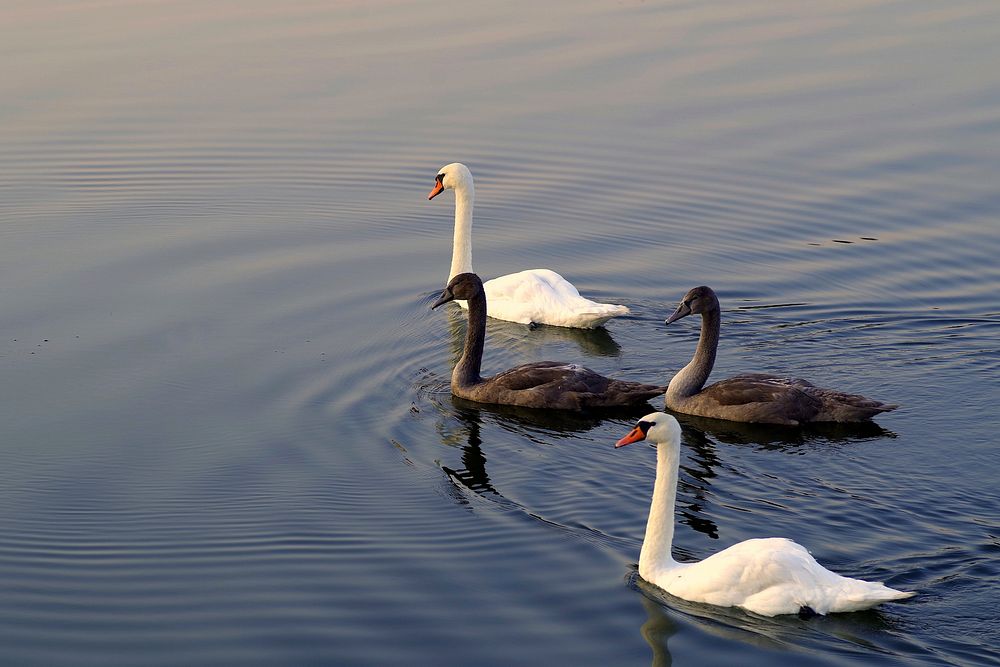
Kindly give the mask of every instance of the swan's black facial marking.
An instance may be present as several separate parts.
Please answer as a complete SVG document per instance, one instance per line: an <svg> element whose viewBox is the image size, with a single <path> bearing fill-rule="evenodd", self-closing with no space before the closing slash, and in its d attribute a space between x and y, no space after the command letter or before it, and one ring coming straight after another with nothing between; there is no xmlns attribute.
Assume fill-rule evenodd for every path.
<svg viewBox="0 0 1000 667"><path fill-rule="evenodd" d="M428 195L428 200L432 200L443 192L446 188L443 183L445 175L444 171L435 175L435 185L432 189Z"/></svg>
<svg viewBox="0 0 1000 667"><path fill-rule="evenodd" d="M639 421L637 424L637 428L639 428L645 437L648 433L649 429L655 424L655 422L645 421Z"/></svg>

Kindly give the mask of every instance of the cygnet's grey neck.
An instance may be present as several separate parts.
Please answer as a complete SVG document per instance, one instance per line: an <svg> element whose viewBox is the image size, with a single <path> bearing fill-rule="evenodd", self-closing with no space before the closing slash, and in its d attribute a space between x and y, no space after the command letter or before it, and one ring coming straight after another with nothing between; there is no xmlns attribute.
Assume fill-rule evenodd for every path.
<svg viewBox="0 0 1000 667"><path fill-rule="evenodd" d="M452 381L453 386L469 387L481 382L481 365L484 349L486 322L486 301L484 292L480 291L468 299L468 319L464 349L461 357L453 370Z"/></svg>
<svg viewBox="0 0 1000 667"><path fill-rule="evenodd" d="M702 313L702 324L698 345L692 361L680 371L674 375L669 384L666 394L667 405L674 401L695 395L701 390L711 374L715 362L720 332L720 311L716 307Z"/></svg>

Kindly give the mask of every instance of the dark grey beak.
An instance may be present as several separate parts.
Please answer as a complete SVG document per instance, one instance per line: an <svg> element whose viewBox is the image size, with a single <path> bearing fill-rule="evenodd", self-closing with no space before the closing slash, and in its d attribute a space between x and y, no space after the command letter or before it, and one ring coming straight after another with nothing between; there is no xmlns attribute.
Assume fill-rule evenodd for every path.
<svg viewBox="0 0 1000 667"><path fill-rule="evenodd" d="M665 320L665 324L668 325L678 320L691 314L691 310L688 304L682 302L677 308L672 315L671 315Z"/></svg>
<svg viewBox="0 0 1000 667"><path fill-rule="evenodd" d="M439 306L454 300L455 296L449 288L445 288L441 295L438 299L430 308L435 309Z"/></svg>

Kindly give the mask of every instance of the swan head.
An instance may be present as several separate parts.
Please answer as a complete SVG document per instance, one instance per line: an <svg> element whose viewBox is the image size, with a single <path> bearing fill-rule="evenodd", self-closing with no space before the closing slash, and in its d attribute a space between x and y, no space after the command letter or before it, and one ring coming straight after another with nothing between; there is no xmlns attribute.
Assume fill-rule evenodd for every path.
<svg viewBox="0 0 1000 667"><path fill-rule="evenodd" d="M639 420L634 428L625 436L615 443L616 449L641 440L648 440L656 444L671 444L679 446L681 435L681 427L674 417L662 412L656 412L647 415Z"/></svg>
<svg viewBox="0 0 1000 667"><path fill-rule="evenodd" d="M700 286L692 289L685 295L672 315L665 320L665 324L669 325L675 321L692 314L698 314L719 309L719 302L715 293L710 287L704 286Z"/></svg>
<svg viewBox="0 0 1000 667"><path fill-rule="evenodd" d="M473 180L471 172L464 164L456 162L446 165L439 170L435 178L436 183L428 195L428 200L432 199L445 190L450 189L460 189L471 190L473 186Z"/></svg>
<svg viewBox="0 0 1000 667"><path fill-rule="evenodd" d="M458 300L469 300L476 296L484 293L483 283L476 273L462 273L455 276L448 284L437 301L432 305L432 309L451 301Z"/></svg>

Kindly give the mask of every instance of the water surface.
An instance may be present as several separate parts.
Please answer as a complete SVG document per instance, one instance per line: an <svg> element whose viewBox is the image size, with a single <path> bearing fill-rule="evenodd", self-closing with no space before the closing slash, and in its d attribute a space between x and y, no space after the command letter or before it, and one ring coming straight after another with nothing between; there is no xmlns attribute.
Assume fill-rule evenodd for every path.
<svg viewBox="0 0 1000 667"><path fill-rule="evenodd" d="M66 2L46 1L9 6L0 33L0 448L0 659L8 664L724 664L988 664L1000 661L1000 501L996 429L1000 350L1000 45L1000 9L993 2L854 2L805 7L795 2L566 2L475 7L466 3ZM670 599L634 576L656 459L648 447L612 448L631 417L544 415L478 406L451 398L446 382L465 327L457 306L429 311L448 273L452 230L452 195L424 200L439 166L459 159L476 174L475 267L485 278L539 265L558 270L589 296L630 306L633 314L592 333L489 321L486 372L545 358L579 362L609 374L660 383L689 360L697 338L697 322L661 323L689 287L709 283L723 302L723 343L714 377L745 371L782 371L903 405L871 426L782 430L686 418L675 555L698 559L745 538L778 535L796 539L833 570L919 592L914 599L868 612L809 620L772 619Z"/></svg>

